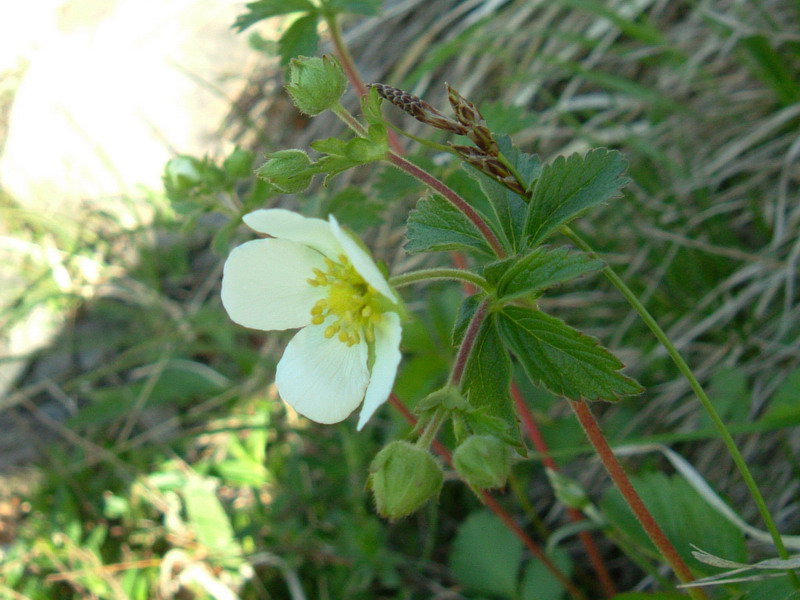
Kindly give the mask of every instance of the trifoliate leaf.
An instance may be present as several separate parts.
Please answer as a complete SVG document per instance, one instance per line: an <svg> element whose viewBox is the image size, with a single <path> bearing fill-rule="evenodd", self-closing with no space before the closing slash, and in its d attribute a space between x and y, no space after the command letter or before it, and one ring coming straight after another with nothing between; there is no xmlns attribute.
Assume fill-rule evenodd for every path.
<svg viewBox="0 0 800 600"><path fill-rule="evenodd" d="M549 249L543 246L535 249L517 261L514 265L507 269L497 284L497 293L499 298L510 299L539 291L554 285L568 281L591 271L600 269L604 266L602 261L581 253L571 252L566 248Z"/></svg>
<svg viewBox="0 0 800 600"><path fill-rule="evenodd" d="M237 17L233 27L237 31L241 32L259 21L276 16L284 15L295 12L305 12L314 13L317 9L315 5L308 0L257 0L259 1L248 3L246 6L248 12Z"/></svg>
<svg viewBox="0 0 800 600"><path fill-rule="evenodd" d="M278 47L281 58L281 65L287 65L294 58L300 56L312 56L316 53L319 41L319 36L317 32L317 26L318 16L315 14L309 14L298 19L284 32L279 41Z"/></svg>
<svg viewBox="0 0 800 600"><path fill-rule="evenodd" d="M420 199L414 210L410 213L407 224L407 241L405 248L407 252L467 250L474 250L492 256L493 252L478 229L456 208L441 196L435 195Z"/></svg>
<svg viewBox="0 0 800 600"><path fill-rule="evenodd" d="M621 188L629 181L623 174L626 168L626 161L620 153L601 148L593 150L583 156L574 154L566 158L560 156L552 163L544 167L534 186L525 224L525 234L529 236L528 244L532 246L540 243L562 226L568 223L590 208L620 195Z"/></svg>
<svg viewBox="0 0 800 600"><path fill-rule="evenodd" d="M619 372L624 365L595 339L569 326L561 320L534 309L511 306L506 306L498 315L498 328L504 340L518 359L533 383L542 385L554 393L575 400L598 400L617 401L622 396L639 394L644 390L637 382Z"/></svg>
<svg viewBox="0 0 800 600"><path fill-rule="evenodd" d="M502 232L506 247L514 253L523 247L523 234L524 222L527 209L525 202L521 197L493 179L471 166L464 164L463 168L478 182L483 193L492 207L494 222Z"/></svg>

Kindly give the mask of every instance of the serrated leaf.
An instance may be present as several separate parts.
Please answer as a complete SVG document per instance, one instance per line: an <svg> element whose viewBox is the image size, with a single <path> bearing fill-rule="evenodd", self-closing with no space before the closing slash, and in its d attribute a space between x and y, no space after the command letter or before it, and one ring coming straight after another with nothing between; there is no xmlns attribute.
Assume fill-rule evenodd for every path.
<svg viewBox="0 0 800 600"><path fill-rule="evenodd" d="M520 248L523 240L523 233L524 221L527 209L524 200L501 184L469 165L461 165L469 175L478 182L481 189L492 209L494 221L500 230L507 249L513 254Z"/></svg>
<svg viewBox="0 0 800 600"><path fill-rule="evenodd" d="M506 441L524 450L524 446L520 438L516 415L511 403L509 391L512 371L511 358L503 344L495 323L495 315L489 315L479 331L462 376L462 389L469 401L470 407L503 421ZM482 430L474 433L484 433Z"/></svg>
<svg viewBox="0 0 800 600"><path fill-rule="evenodd" d="M433 195L421 199L410 213L407 224L407 240L405 250L410 253L426 251L474 250L492 256L493 252L477 228L456 208L449 202L439 195Z"/></svg>
<svg viewBox="0 0 800 600"><path fill-rule="evenodd" d="M463 373L462 382L462 389L466 392L472 408L490 407L492 414L505 413L514 416L509 404L509 389L511 374L511 361L507 351L504 347L494 321L494 315L489 315L481 326Z"/></svg>
<svg viewBox="0 0 800 600"><path fill-rule="evenodd" d="M373 16L379 14L382 4L382 0L329 0L328 6L339 12L369 16Z"/></svg>
<svg viewBox="0 0 800 600"><path fill-rule="evenodd" d="M279 53L281 57L281 65L285 66L294 58L301 56L315 56L319 42L319 36L317 32L317 24L318 18L317 14L310 14L297 19L282 35L278 44Z"/></svg>
<svg viewBox="0 0 800 600"><path fill-rule="evenodd" d="M256 23L262 20L295 12L305 12L314 13L317 9L315 5L308 0L257 0L259 1L248 3L246 6L248 12L237 17L234 23L233 28L241 32Z"/></svg>
<svg viewBox="0 0 800 600"><path fill-rule="evenodd" d="M614 355L600 345L598 340L571 327L562 321L538 310L511 306L507 306L498 314L498 324L501 335L520 362L533 383L542 385L554 393L575 400L598 400L617 401L622 396L640 394L643 390L637 382L619 372L623 365Z"/></svg>
<svg viewBox="0 0 800 600"><path fill-rule="evenodd" d="M523 551L522 544L513 533L508 530L499 518L487 510L482 510L470 515L459 528L450 553L449 560L450 569L459 583L470 593L511 598L516 598L517 578Z"/></svg>
<svg viewBox="0 0 800 600"><path fill-rule="evenodd" d="M622 188L629 181L624 175L627 164L623 156L618 152L601 148L593 150L583 156L576 154L566 157L559 157L552 163L544 167L534 186L525 224L525 232L529 237L528 244L532 246L540 243L562 226L568 223L590 208L619 196Z"/></svg>
<svg viewBox="0 0 800 600"><path fill-rule="evenodd" d="M542 165L539 156L523 152L514 146L509 136L498 136L497 139L500 150L515 168L518 174L522 178L522 183L526 190L530 189L533 182L540 176L542 169Z"/></svg>
<svg viewBox="0 0 800 600"><path fill-rule="evenodd" d="M540 291L557 284L562 283L603 267L604 263L585 254L570 251L566 248L549 249L543 246L535 249L517 261L504 272L497 285L497 293L499 298L509 299Z"/></svg>

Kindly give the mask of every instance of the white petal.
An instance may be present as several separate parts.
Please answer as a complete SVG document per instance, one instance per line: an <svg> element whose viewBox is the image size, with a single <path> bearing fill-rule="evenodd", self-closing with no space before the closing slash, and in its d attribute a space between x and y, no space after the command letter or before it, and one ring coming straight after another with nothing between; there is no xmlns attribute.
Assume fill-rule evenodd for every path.
<svg viewBox="0 0 800 600"><path fill-rule="evenodd" d="M316 422L329 424L344 420L362 401L369 379L369 372L367 368L367 345L364 341L349 347L335 337L328 339L323 336L327 323L305 327L290 341L277 367L276 383L280 396L299 413Z"/></svg>
<svg viewBox="0 0 800 600"><path fill-rule="evenodd" d="M224 267L221 292L222 302L232 320L243 326L263 330L280 330L301 327L309 324L311 319L310 310L318 300L326 296L325 288L311 286L306 280L314 276L312 268L326 269L322 255L306 246L290 241L274 239L263 239L248 242L234 249L229 256Z"/></svg>
<svg viewBox="0 0 800 600"><path fill-rule="evenodd" d="M395 296L383 275L378 268L372 259L346 232L342 230L332 213L329 217L330 223L333 233L343 249L344 253L353 265L356 270L363 278L370 285L381 294L393 302L397 301Z"/></svg>
<svg viewBox="0 0 800 600"><path fill-rule="evenodd" d="M401 356L399 348L402 330L398 313L388 312L383 315L381 322L375 327L375 360L372 370L369 384L359 418L357 429L360 430L371 417L380 405L386 401L392 390Z"/></svg>
<svg viewBox="0 0 800 600"><path fill-rule="evenodd" d="M334 259L342 252L342 248L334 235L330 224L324 220L304 217L298 213L283 209L261 209L248 214L243 217L244 222L255 231L273 236L273 237L297 242L313 248Z"/></svg>

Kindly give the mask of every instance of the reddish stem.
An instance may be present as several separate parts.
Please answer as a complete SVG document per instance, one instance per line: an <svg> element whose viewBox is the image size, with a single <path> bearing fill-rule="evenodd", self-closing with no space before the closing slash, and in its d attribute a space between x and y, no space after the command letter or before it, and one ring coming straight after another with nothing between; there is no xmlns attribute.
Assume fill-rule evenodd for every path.
<svg viewBox="0 0 800 600"><path fill-rule="evenodd" d="M608 473L649 537L670 565L677 576L684 584L694 581L694 576L652 515L646 507L630 481L622 466L616 458L589 407L585 402L570 401L570 405L575 413L590 442L603 463ZM690 595L694 598L707 598L706 592L699 588L689 588Z"/></svg>
<svg viewBox="0 0 800 600"><path fill-rule="evenodd" d="M506 526L529 550L534 556L542 562L545 566L559 581L575 600L586 600L586 596L566 576L559 568L514 520L489 492L481 491L481 498L485 505L501 519ZM401 413L404 418L414 427L417 419L398 397L393 392L389 397L390 404ZM452 467L452 459L449 451L438 440L434 440L432 444L433 449Z"/></svg>
<svg viewBox="0 0 800 600"><path fill-rule="evenodd" d="M458 194L439 180L410 162L395 153L389 152L387 158L391 163L412 176L441 195L455 206L480 232L492 248L498 258L504 258L506 253L501 243L480 215Z"/></svg>
<svg viewBox="0 0 800 600"><path fill-rule="evenodd" d="M550 455L548 447L531 412L528 407L516 383L511 382L511 392L519 418L527 435L540 455L543 464L554 472L559 470L557 465ZM594 540L589 531L581 531L578 535L586 551L593 568L598 577L606 597L611 598L617 594L616 587ZM584 515L576 509L567 506L567 513L571 521L576 523L585 520Z"/></svg>
<svg viewBox="0 0 800 600"><path fill-rule="evenodd" d="M336 15L327 18L335 53L344 70L347 77L353 87L359 96L362 97L368 93L368 89L361 78L349 50L343 41L340 27ZM387 130L389 147L397 154L404 154L404 149L402 143L394 130Z"/></svg>
<svg viewBox="0 0 800 600"><path fill-rule="evenodd" d="M457 353L453 369L451 373L450 380L454 385L459 386L466 366L479 333L488 312L489 300L488 298L480 303L475 312L464 334L461 344Z"/></svg>

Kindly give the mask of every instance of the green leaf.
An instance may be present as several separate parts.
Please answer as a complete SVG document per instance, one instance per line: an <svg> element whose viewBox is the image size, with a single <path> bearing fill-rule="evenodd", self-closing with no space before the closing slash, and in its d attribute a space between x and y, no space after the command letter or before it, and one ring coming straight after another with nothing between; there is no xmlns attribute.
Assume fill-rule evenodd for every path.
<svg viewBox="0 0 800 600"><path fill-rule="evenodd" d="M296 20L282 35L279 41L278 47L281 58L281 65L285 66L294 58L301 56L315 56L319 42L319 36L317 32L317 24L318 18L317 14L313 13Z"/></svg>
<svg viewBox="0 0 800 600"><path fill-rule="evenodd" d="M377 88L371 87L366 95L361 97L361 108L364 119L368 125L383 124L384 120L381 108L383 98L378 93Z"/></svg>
<svg viewBox="0 0 800 600"><path fill-rule="evenodd" d="M382 0L328 0L328 6L339 12L363 15L368 16L373 16L379 14L382 4Z"/></svg>
<svg viewBox="0 0 800 600"><path fill-rule="evenodd" d="M627 163L619 152L603 149L595 149L583 156L573 154L567 158L559 157L552 163L545 166L535 184L525 223L525 232L529 237L528 244L532 246L540 243L562 226L568 223L590 208L620 195L621 188L629 181L623 174Z"/></svg>
<svg viewBox="0 0 800 600"><path fill-rule="evenodd" d="M498 322L500 333L520 362L533 383L542 385L554 393L575 400L583 399L617 401L621 396L640 394L643 390L637 382L619 372L623 365L614 355L600 345L597 340L569 326L561 320L534 309L507 306L499 314Z"/></svg>
<svg viewBox="0 0 800 600"><path fill-rule="evenodd" d="M743 536L736 526L718 513L680 476L669 477L658 471L630 477L634 487L653 516L689 567L707 575L717 572L715 568L700 562L691 555L693 544L710 553L735 561L744 562L747 554ZM617 489L609 487L601 502L602 511L612 526L626 533L632 540L656 553L655 548Z"/></svg>
<svg viewBox="0 0 800 600"><path fill-rule="evenodd" d="M520 600L558 600L562 598L565 590L560 582L545 566L542 562L536 559L531 559L525 568L521 588ZM569 575L572 570L572 564L568 552L557 547L550 557L563 573Z"/></svg>
<svg viewBox="0 0 800 600"><path fill-rule="evenodd" d="M505 413L510 413L513 420L513 411L510 406L509 397L509 388L511 376L511 361L507 351L504 347L494 321L494 314L486 318L479 331L471 353L464 370L462 381L463 390L467 395L471 406L477 408L487 407L492 414Z"/></svg>
<svg viewBox="0 0 800 600"><path fill-rule="evenodd" d="M464 169L477 182L492 207L496 223L504 234L507 247L514 253L522 250L525 246L524 224L527 211L526 201L516 193L469 165L464 165ZM526 188L537 177L541 169L540 160L534 155L523 153L513 146L508 136L498 136L497 141L501 151L518 172Z"/></svg>
<svg viewBox="0 0 800 600"><path fill-rule="evenodd" d="M544 247L539 247L517 261L514 265L507 269L498 282L497 293L499 298L509 299L540 291L557 284L562 283L603 267L604 262L582 253L571 252L566 248L551 249Z"/></svg>
<svg viewBox="0 0 800 600"><path fill-rule="evenodd" d="M410 213L407 224L407 241L405 248L408 253L428 251L474 250L492 256L493 252L477 228L456 208L449 202L439 195L433 195L421 199Z"/></svg>
<svg viewBox="0 0 800 600"><path fill-rule="evenodd" d="M513 533L508 530L499 518L487 510L482 510L470 515L459 528L449 556L449 564L454 576L467 592L475 594L483 594L505 598L516 598L517 579L523 552L522 544Z"/></svg>
<svg viewBox="0 0 800 600"><path fill-rule="evenodd" d="M467 172L472 177L479 183L481 189L493 211L494 222L502 232L506 247L513 253L522 248L524 222L527 209L525 202L521 197L496 181L469 165L461 165Z"/></svg>
<svg viewBox="0 0 800 600"><path fill-rule="evenodd" d="M468 326L476 310L478 305L486 295L479 293L467 297L461 302L454 322L451 339L454 347L459 345Z"/></svg>
<svg viewBox="0 0 800 600"><path fill-rule="evenodd" d="M317 9L313 3L308 0L257 0L259 1L248 3L246 6L248 12L237 17L233 27L237 31L241 32L258 22L265 19L295 12L302 12L315 13Z"/></svg>

